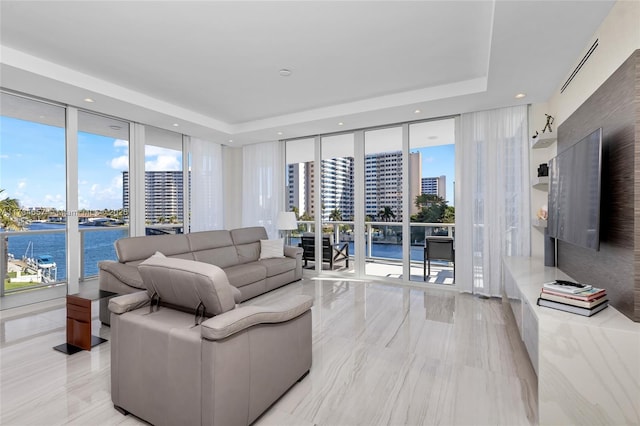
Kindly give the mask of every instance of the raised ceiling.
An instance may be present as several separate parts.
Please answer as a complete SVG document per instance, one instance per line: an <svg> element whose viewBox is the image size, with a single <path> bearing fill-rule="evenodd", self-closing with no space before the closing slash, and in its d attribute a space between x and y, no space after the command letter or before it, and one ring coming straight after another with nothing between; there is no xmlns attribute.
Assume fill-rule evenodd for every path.
<svg viewBox="0 0 640 426"><path fill-rule="evenodd" d="M1 86L49 99L233 145L301 136L547 100L560 84L612 6L613 1L359 1L337 2L320 1L278 2L156 1L124 2L5 1L0 2ZM528 93L524 100L513 99L517 92ZM281 77L280 69L291 69L291 76ZM89 105L82 101L89 96L97 101Z"/></svg>

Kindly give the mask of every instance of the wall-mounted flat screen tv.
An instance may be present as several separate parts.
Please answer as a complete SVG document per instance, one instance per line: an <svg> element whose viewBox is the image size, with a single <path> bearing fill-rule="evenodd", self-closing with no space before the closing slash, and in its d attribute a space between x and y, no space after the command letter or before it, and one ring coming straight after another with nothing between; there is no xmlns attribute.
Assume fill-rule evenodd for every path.
<svg viewBox="0 0 640 426"><path fill-rule="evenodd" d="M602 129L600 128L565 150L561 152L549 162L549 184L548 229L549 235L559 240L590 249L599 250L602 151Z"/></svg>

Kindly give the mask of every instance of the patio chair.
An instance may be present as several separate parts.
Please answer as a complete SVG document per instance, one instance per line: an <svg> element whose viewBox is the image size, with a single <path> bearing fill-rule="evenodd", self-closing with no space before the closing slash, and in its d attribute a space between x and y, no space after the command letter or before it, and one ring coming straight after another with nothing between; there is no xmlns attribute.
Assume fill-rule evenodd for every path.
<svg viewBox="0 0 640 426"><path fill-rule="evenodd" d="M338 261L345 260L345 266L349 268L349 246L348 242L337 244L334 243L333 236L332 234L324 234L322 240L322 261L329 264L330 267L333 271L334 263ZM300 246L303 250L303 254L304 266L306 267L308 261L315 261L315 234L311 233L306 233L301 236L301 241Z"/></svg>
<svg viewBox="0 0 640 426"><path fill-rule="evenodd" d="M428 237L425 239L423 268L423 280L426 281L431 274L431 260L439 260L448 261L453 263L453 278L455 282L455 251L453 238L447 237Z"/></svg>

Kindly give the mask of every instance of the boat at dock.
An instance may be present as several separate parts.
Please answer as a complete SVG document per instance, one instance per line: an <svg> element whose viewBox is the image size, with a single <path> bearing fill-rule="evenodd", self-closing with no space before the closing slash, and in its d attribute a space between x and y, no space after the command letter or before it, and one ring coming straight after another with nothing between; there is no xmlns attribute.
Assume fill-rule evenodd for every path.
<svg viewBox="0 0 640 426"><path fill-rule="evenodd" d="M52 256L48 254L33 256L33 244L30 242L25 253L20 260L16 259L13 254L9 253L7 259L8 263L9 283L40 283L47 284L57 282L57 265ZM31 256L28 255L31 249Z"/></svg>

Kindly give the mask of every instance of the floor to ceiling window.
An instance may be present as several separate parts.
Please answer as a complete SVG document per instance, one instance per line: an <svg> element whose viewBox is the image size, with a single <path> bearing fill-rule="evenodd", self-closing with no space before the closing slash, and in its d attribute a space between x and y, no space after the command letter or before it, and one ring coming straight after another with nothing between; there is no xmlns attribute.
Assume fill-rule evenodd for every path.
<svg viewBox="0 0 640 426"><path fill-rule="evenodd" d="M322 250L323 269L334 270L340 269L351 273L353 269L349 262L350 257L354 256L353 231L355 207L354 190L354 137L352 133L343 134L321 137L321 147L322 157L320 175L320 198L321 202L320 211L323 237Z"/></svg>
<svg viewBox="0 0 640 426"><path fill-rule="evenodd" d="M24 294L33 289L47 289L52 290L38 292L36 300L43 300L66 294L67 263L66 234L66 198L65 108L59 106L2 92L0 96L0 109L2 113L0 120L0 221L0 260L2 275L2 296ZM3 308L8 307L7 300L4 296L0 302Z"/></svg>
<svg viewBox="0 0 640 426"><path fill-rule="evenodd" d="M439 284L454 284L455 248L455 207L454 203L455 139L455 118L409 124L410 173L415 182L410 186L411 214L410 236L411 240L410 260L411 264L410 280Z"/></svg>
<svg viewBox="0 0 640 426"><path fill-rule="evenodd" d="M182 233L186 223L185 206L190 197L191 181L182 157L188 158L184 135L13 93L0 91L0 263L0 310L64 296L69 292L77 292L87 278L97 277L99 261L116 259L113 242L128 235Z"/></svg>
<svg viewBox="0 0 640 426"><path fill-rule="evenodd" d="M312 137L306 139L287 142L285 147L286 157L285 163L286 191L285 197L286 211L295 212L298 223L298 229L293 231L291 235L291 245L301 244L301 238L303 234L313 233L315 229L315 218L316 214L315 201L315 185L316 175L314 171L314 159L315 141Z"/></svg>
<svg viewBox="0 0 640 426"><path fill-rule="evenodd" d="M129 189L124 187L124 176L129 170L129 123L119 120L79 110L78 115L78 207L81 259L81 277L87 278L98 274L98 262L104 260L116 260L114 241L128 235L129 214L125 206L124 196L129 194Z"/></svg>
<svg viewBox="0 0 640 426"><path fill-rule="evenodd" d="M299 215L301 230L313 231L315 212L312 204L316 190L320 192L318 212L322 229L314 235L323 235L323 246L329 246L323 254L323 267L316 270L326 274L330 270L344 273L434 284L454 284L455 250L454 172L455 168L455 118L410 123L381 128L359 130L352 133L327 135L314 138L286 141L287 183L287 209L296 211ZM362 248L360 255L356 256L356 247ZM313 143L320 139L320 150ZM313 172L320 163L320 174ZM449 251L443 254L440 243Z"/></svg>
<svg viewBox="0 0 640 426"><path fill-rule="evenodd" d="M183 233L184 213L184 178L182 154L182 135L153 127L147 125L145 135L145 217L147 234Z"/></svg>
<svg viewBox="0 0 640 426"><path fill-rule="evenodd" d="M364 132L365 156L365 192L366 258L365 274L375 276L400 278L402 274L402 221L404 213L403 208L403 195L402 186L404 177L402 171L403 162L402 141L402 128L397 127L370 130Z"/></svg>

